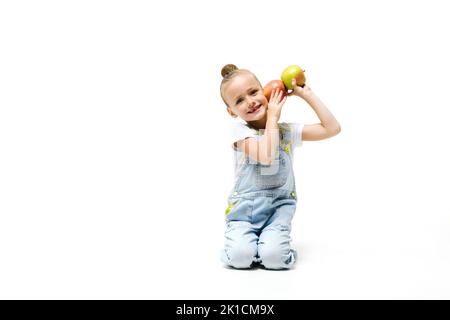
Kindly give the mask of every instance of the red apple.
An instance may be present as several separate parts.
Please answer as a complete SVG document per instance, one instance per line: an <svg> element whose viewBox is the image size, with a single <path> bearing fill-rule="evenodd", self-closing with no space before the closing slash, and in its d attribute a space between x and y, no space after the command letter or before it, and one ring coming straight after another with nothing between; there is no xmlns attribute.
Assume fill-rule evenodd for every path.
<svg viewBox="0 0 450 320"><path fill-rule="evenodd" d="M287 92L284 84L283 81L279 80L272 80L264 86L264 94L268 101L270 100L271 95L272 91L278 88L279 89L282 91L282 100L287 94Z"/></svg>

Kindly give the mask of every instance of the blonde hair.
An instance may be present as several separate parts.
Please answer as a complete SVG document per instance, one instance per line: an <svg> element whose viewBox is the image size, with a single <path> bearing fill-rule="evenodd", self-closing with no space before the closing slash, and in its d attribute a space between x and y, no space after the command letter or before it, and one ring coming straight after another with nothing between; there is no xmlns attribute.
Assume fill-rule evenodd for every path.
<svg viewBox="0 0 450 320"><path fill-rule="evenodd" d="M250 74L257 80L260 85L261 85L259 81L253 73L248 70L244 69L240 69L236 66L233 64L227 64L222 68L221 73L221 74L223 78L220 87L220 92L222 99L227 106L228 106L223 93L223 89L224 85L237 76L237 75L245 73Z"/></svg>

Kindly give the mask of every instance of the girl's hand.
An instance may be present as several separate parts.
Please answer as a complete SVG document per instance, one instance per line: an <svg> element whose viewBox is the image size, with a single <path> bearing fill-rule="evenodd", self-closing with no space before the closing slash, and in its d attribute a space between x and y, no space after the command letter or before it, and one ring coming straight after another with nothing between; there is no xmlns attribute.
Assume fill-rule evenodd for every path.
<svg viewBox="0 0 450 320"><path fill-rule="evenodd" d="M267 115L269 119L271 117L276 119L276 121L278 121L280 117L282 107L285 102L287 98L287 96L286 95L283 99L281 90L277 89L272 91L270 99L268 105Z"/></svg>
<svg viewBox="0 0 450 320"><path fill-rule="evenodd" d="M293 91L288 94L289 96L294 95L299 97L305 99L309 97L313 94L312 89L305 85L302 87L298 86L295 79L293 79L292 81Z"/></svg>

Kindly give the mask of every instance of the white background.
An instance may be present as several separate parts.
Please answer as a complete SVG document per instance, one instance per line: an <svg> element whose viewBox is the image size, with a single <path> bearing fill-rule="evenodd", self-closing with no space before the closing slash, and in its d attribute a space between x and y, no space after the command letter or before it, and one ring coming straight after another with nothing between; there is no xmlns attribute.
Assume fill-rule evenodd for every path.
<svg viewBox="0 0 450 320"><path fill-rule="evenodd" d="M287 299L340 298L345 299L450 298L449 133L449 20L444 1L225 1L7 1L0 3L0 299ZM219 94L221 67L228 62L253 71L263 84L278 77L286 65L297 64L306 70L307 82L340 122L343 131L333 139L306 143L296 151L295 169L299 200L292 233L294 246L301 256L294 270L281 272L261 270L240 271L223 268L218 255L223 244L224 216L227 196L233 185L232 156L227 144L229 118ZM291 97L285 105L282 120L316 123L317 117L301 98Z"/></svg>

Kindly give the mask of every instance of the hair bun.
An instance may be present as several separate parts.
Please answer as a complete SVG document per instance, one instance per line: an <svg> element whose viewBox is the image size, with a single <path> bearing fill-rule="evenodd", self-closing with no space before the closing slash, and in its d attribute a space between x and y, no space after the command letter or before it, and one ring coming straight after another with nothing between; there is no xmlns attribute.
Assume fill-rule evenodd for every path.
<svg viewBox="0 0 450 320"><path fill-rule="evenodd" d="M222 68L221 73L222 77L224 77L224 78L228 76L233 72L239 69L233 64L227 64Z"/></svg>

